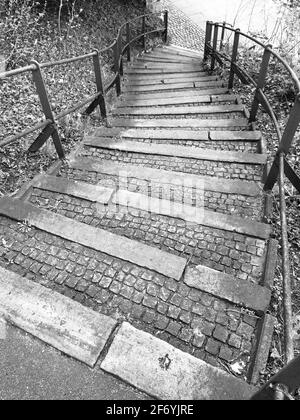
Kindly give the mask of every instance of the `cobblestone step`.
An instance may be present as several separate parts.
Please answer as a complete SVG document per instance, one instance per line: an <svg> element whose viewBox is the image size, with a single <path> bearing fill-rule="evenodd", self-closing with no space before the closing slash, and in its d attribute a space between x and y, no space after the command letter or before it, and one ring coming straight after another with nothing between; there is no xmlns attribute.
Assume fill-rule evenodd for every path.
<svg viewBox="0 0 300 420"><path fill-rule="evenodd" d="M133 208L174 218L178 218L196 225L201 225L227 231L234 232L265 240L270 238L271 228L268 224L251 221L236 217L222 214L205 210L202 208L196 208L184 204L180 205L171 201L159 199L127 191L119 191L113 196L112 201L114 204L126 207Z"/></svg>
<svg viewBox="0 0 300 420"><path fill-rule="evenodd" d="M186 115L187 117L192 114L210 114L208 115L219 114L242 113L246 110L243 105L212 105L210 106L188 106L166 107L162 108L153 106L151 107L144 107L132 109L133 108L117 108L112 111L112 115L118 115L122 116L127 115L139 116L141 117L167 115L167 116L178 115ZM243 116L243 114L240 115Z"/></svg>
<svg viewBox="0 0 300 420"><path fill-rule="evenodd" d="M196 77L198 76L190 77L180 77L182 78L176 77L168 77L166 78L161 76L160 78L150 79L152 80L147 79L143 79L135 77L127 77L126 79L131 86L135 85L136 86L144 86L160 84L165 84L186 83L206 82L209 81L217 81L221 79L217 76L208 76Z"/></svg>
<svg viewBox="0 0 300 420"><path fill-rule="evenodd" d="M206 104L212 104L225 102L228 103L237 103L237 97L234 95L205 95L181 97L165 98L157 99L159 98L149 99L135 99L129 95L121 98L117 105L118 108L123 107L144 107L155 106L157 107L178 105L179 106L185 105Z"/></svg>
<svg viewBox="0 0 300 420"><path fill-rule="evenodd" d="M161 93L153 92L143 92L143 96L139 97L136 93L131 93L123 94L122 98L130 100L166 100L170 98L186 98L186 97L197 100L202 98L202 96L207 96L224 95L228 94L228 88L212 88L210 89L200 89L202 90L195 89L191 89L168 91L164 91L163 96Z"/></svg>
<svg viewBox="0 0 300 420"><path fill-rule="evenodd" d="M80 182L69 180L63 178L47 175L40 175L33 180L31 184L33 187L50 191L80 198L86 200L103 204L108 204L110 201L115 191L112 189Z"/></svg>
<svg viewBox="0 0 300 420"><path fill-rule="evenodd" d="M138 142L132 142L120 141L102 138L87 137L84 142L85 145L95 148L105 149L153 155L160 155L164 156L203 160L217 162L226 162L259 165L265 165L267 161L267 155L233 152L227 152L212 150L207 150L191 147L167 145L163 144L149 144Z"/></svg>
<svg viewBox="0 0 300 420"><path fill-rule="evenodd" d="M159 76L164 75L168 75L168 77L173 77L177 75L181 77L184 75L198 75L199 77L203 76L207 76L209 75L207 71L195 69L191 69L187 68L187 69L175 67L167 68L159 69L161 68L156 68L134 67L131 65L126 68L126 74L129 75L143 76L148 75L150 78L152 75Z"/></svg>
<svg viewBox="0 0 300 420"><path fill-rule="evenodd" d="M202 131L184 130L176 131L164 129L159 130L147 129L126 129L104 128L95 129L91 137L109 137L125 139L155 139L176 140L205 141L212 140L217 142L220 141L242 141L256 142L261 139L261 133L258 131Z"/></svg>
<svg viewBox="0 0 300 420"><path fill-rule="evenodd" d="M104 161L100 161L96 159L78 157L69 161L69 167L77 170L117 176L125 174L127 178L132 178L149 181L151 180L162 184L194 186L195 188L199 185L204 187L205 190L223 193L243 195L253 197L259 196L261 192L260 186L255 182L249 182L237 180L223 179L221 180L217 178L206 176L202 177L197 175L187 175L181 172L176 172L137 166L127 164L127 165Z"/></svg>
<svg viewBox="0 0 300 420"><path fill-rule="evenodd" d="M221 87L225 87L224 81L208 81L206 82L192 82L178 83L160 84L156 84L145 86L139 86L131 85L130 82L126 83L123 90L124 93L134 92L143 93L143 92L160 91L179 89L201 89Z"/></svg>
<svg viewBox="0 0 300 420"><path fill-rule="evenodd" d="M177 72L179 73L163 73L155 74L151 75L151 81L165 79L165 78L172 79L195 79L204 80L211 77L217 77L209 75L211 74L205 73L196 72L192 73L183 73ZM130 73L126 75L125 75L129 80L144 81L148 82L149 80L149 74L134 74Z"/></svg>
<svg viewBox="0 0 300 420"><path fill-rule="evenodd" d="M132 327L129 323L124 323L114 339L107 355L101 365L102 369L122 379L150 395L159 399L179 401L190 400L248 400L256 392L255 388L242 381L230 375L172 347L168 344L149 334Z"/></svg>
<svg viewBox="0 0 300 420"><path fill-rule="evenodd" d="M90 366L93 368L117 324L112 318L95 312L43 286L37 284L12 272L0 267L0 313L6 320L66 354Z"/></svg>
<svg viewBox="0 0 300 420"><path fill-rule="evenodd" d="M180 56L173 58L169 56L161 57L155 57L152 55L147 56L146 54L139 56L135 62L138 63L165 63L170 64L168 63L188 64L199 64L200 60L201 59L197 59L191 58L186 59Z"/></svg>
<svg viewBox="0 0 300 420"><path fill-rule="evenodd" d="M108 122L111 127L138 128L153 128L158 129L162 128L177 129L206 129L204 130L218 128L226 129L237 128L239 129L248 128L249 126L248 120L246 118L228 119L215 119L201 120L188 118L182 119L137 119L115 118L109 118Z"/></svg>
<svg viewBox="0 0 300 420"><path fill-rule="evenodd" d="M0 215L5 216L20 222L27 222L38 229L98 251L149 269L177 280L181 278L187 262L185 259L137 242L111 233L101 229L94 228L65 217L46 210L42 210L30 204L25 203L20 200L6 198L0 200Z"/></svg>

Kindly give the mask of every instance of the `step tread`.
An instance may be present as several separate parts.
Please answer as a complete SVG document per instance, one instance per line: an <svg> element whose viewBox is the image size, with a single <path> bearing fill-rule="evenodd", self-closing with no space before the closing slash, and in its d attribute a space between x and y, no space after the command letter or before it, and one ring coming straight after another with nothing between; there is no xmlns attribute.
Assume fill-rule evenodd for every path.
<svg viewBox="0 0 300 420"><path fill-rule="evenodd" d="M112 197L112 202L115 204L133 208L174 218L178 218L191 223L242 234L262 239L268 239L271 233L271 229L270 225L263 223L245 220L244 218L233 216L206 210L202 208L197 208L186 205L152 197L149 197L145 195L124 190L119 191Z"/></svg>
<svg viewBox="0 0 300 420"><path fill-rule="evenodd" d="M197 89L209 87L223 87L225 86L223 81L210 81L206 82L195 82L176 83L162 84L144 85L138 86L130 84L128 81L124 86L123 92L141 92L156 91L160 91L176 89Z"/></svg>
<svg viewBox="0 0 300 420"><path fill-rule="evenodd" d="M123 323L115 337L105 358L101 365L103 370L120 378L157 399L178 401L185 400L247 400L256 392L255 388L240 380L194 357L175 348L169 344L149 334L136 329L127 323ZM164 367L164 360L168 362L168 368Z"/></svg>
<svg viewBox="0 0 300 420"><path fill-rule="evenodd" d="M94 367L110 336L118 323L111 318L95 312L72 300L58 293L5 269L0 266L0 311L6 320L66 354L90 366Z"/></svg>
<svg viewBox="0 0 300 420"><path fill-rule="evenodd" d="M169 77L163 77L163 74L160 78L150 79L141 79L134 77L127 77L127 80L130 85L141 86L143 86L161 84L174 84L199 82L216 81L220 80L221 79L217 76L210 76L196 77L198 76L190 77L180 77L175 78Z"/></svg>
<svg viewBox="0 0 300 420"><path fill-rule="evenodd" d="M212 104L218 102L236 102L237 98L235 95L221 95L217 97L213 97L210 95L201 95L195 96L186 96L170 98L143 99L129 99L126 96L122 98L122 100L117 103L117 108L124 107L139 107L160 106L185 105L198 103L203 104Z"/></svg>
<svg viewBox="0 0 300 420"><path fill-rule="evenodd" d="M220 162L226 162L263 165L267 163L267 155L241 152L229 152L191 147L163 144L152 144L130 141L131 142L101 138L87 137L84 142L85 145L92 147L129 152L145 154L158 155L191 159L206 160Z"/></svg>
<svg viewBox="0 0 300 420"><path fill-rule="evenodd" d="M95 185L91 185L87 183L69 180L61 177L57 177L48 175L41 175L33 180L31 185L35 188L54 192L68 195L80 198L85 200L86 199L90 201L104 204L108 204L111 199L113 194L115 190L111 188L108 188Z"/></svg>
<svg viewBox="0 0 300 420"><path fill-rule="evenodd" d="M98 128L100 129L95 129L91 137L105 137L124 138L141 139L178 140L201 141L206 141L210 140L217 141L246 141L253 142L261 140L261 133L258 131L206 131L188 130L183 130L177 131L165 129L126 129L104 128Z"/></svg>
<svg viewBox="0 0 300 420"><path fill-rule="evenodd" d="M170 91L164 91L163 95L160 93L154 91L150 92L143 93L143 97L135 94L129 93L123 93L122 98L134 101L135 100L163 100L171 98L184 98L186 97L197 100L203 96L209 95L220 94L228 94L228 88L215 88L196 90L198 89L190 89Z"/></svg>
<svg viewBox="0 0 300 420"><path fill-rule="evenodd" d="M236 113L244 111L244 105L212 105L210 106L182 106L163 108L153 106L151 107L144 107L132 109L133 108L115 108L112 112L113 115L142 115L148 116L152 115L156 116L163 115L179 115L200 114L205 114Z"/></svg>
<svg viewBox="0 0 300 420"><path fill-rule="evenodd" d="M32 226L52 234L115 257L149 269L177 280L181 278L187 262L184 258L178 257L168 253L121 236L109 232L101 229L95 228L49 211L40 209L32 205L16 199L0 199L0 214L7 217L20 221L27 221Z"/></svg>
<svg viewBox="0 0 300 420"><path fill-rule="evenodd" d="M110 118L109 122L111 126L119 127L142 128L169 128L178 129L183 128L187 129L206 128L215 128L220 127L224 128L239 127L248 127L249 123L246 118L226 119L218 119L200 120L195 118L177 119L137 119L115 118Z"/></svg>
<svg viewBox="0 0 300 420"><path fill-rule="evenodd" d="M261 286L252 283L246 280L237 279L233 276L202 266L198 266L193 268L187 268L184 281L188 286L238 305L256 311L264 313L268 308L271 298L271 290Z"/></svg>
<svg viewBox="0 0 300 420"><path fill-rule="evenodd" d="M214 177L205 177L194 175L187 176L185 173L169 171L159 169L149 168L132 165L117 164L110 162L100 161L96 159L78 157L69 161L69 166L74 169L85 171L95 172L110 175L119 176L120 173L125 173L128 178L134 178L142 180L152 180L162 184L174 184L174 179L176 184L178 180L182 180L182 185L187 185L188 180L193 185L203 185L206 190L218 192L237 194L255 197L261 195L261 188L257 183L248 181L233 180L227 179L221 180Z"/></svg>

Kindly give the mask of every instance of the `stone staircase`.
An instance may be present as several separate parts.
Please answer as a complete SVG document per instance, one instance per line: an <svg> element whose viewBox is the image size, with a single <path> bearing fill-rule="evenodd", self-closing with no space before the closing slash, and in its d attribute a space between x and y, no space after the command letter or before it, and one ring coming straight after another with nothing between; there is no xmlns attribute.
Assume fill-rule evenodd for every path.
<svg viewBox="0 0 300 420"><path fill-rule="evenodd" d="M46 174L37 176L17 197L0 199L0 264L3 270L0 278L13 276L14 290L22 286L22 278L54 291L56 300L63 295L104 316L103 323L111 326L109 332L105 329L100 351L93 351L92 366L104 347L104 342L114 340L103 360L102 368L159 398L182 399L248 398L254 390L240 379L256 384L268 358L274 320L267 312L271 298L276 242L272 239L270 226L264 223L266 208L262 185L267 161L262 134L248 125L247 112L239 97L226 89L226 81L205 71L197 52L173 46L163 46L140 56L125 69L123 94L114 105L106 127L97 128L85 138L83 143L65 162L57 164ZM38 336L68 354L65 346L45 330ZM12 322L19 323L15 306L8 304L5 294L6 309ZM192 377L192 382L179 385L178 375ZM169 370L173 353L179 367ZM43 293L38 291L36 302L41 305ZM34 334L34 329L22 323L22 327ZM27 307L23 315L30 318L30 311ZM192 391L186 395L186 387L191 387ZM81 319L77 308L77 324ZM87 357L77 359L87 362Z"/></svg>

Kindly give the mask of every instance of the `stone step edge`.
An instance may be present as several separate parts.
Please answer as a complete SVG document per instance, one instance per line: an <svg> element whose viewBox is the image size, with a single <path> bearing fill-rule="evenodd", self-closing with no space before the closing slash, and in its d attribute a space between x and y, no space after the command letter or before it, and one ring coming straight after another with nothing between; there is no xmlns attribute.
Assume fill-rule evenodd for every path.
<svg viewBox="0 0 300 420"><path fill-rule="evenodd" d="M60 177L46 176L44 175L33 181L32 186L39 189L56 193L69 195L89 201L107 205L110 202L116 205L120 205L183 220L187 222L230 231L264 239L267 239L270 235L270 226L266 224L247 220L235 216L225 215L221 213L206 210L201 207L193 207L168 200L153 198L142 194L130 192L125 190L112 191L104 201L100 193L99 198L92 190L94 186L87 183L80 183L80 188L77 189L77 182ZM198 188L203 189L203 185L198 184ZM81 193L85 188L85 194Z"/></svg>
<svg viewBox="0 0 300 420"><path fill-rule="evenodd" d="M166 128L175 130L176 129L190 129L192 130L202 128L213 128L217 127L224 128L240 127L249 128L249 123L247 118L225 119L219 119L199 120L195 118L177 119L137 119L115 118L109 118L108 123L110 127L139 128L156 128L154 129Z"/></svg>
<svg viewBox="0 0 300 420"><path fill-rule="evenodd" d="M152 115L156 116L165 115L185 115L187 116L193 114L219 114L223 113L227 114L234 113L243 113L245 109L242 105L234 105L227 105L195 106L171 106L162 108L153 106L145 107L140 107L136 106L135 108L129 107L118 107L113 109L112 112L113 115L123 115L148 116Z"/></svg>
<svg viewBox="0 0 300 420"><path fill-rule="evenodd" d="M116 176L121 176L123 173L126 178L134 178L149 181L153 180L161 184L176 185L180 182L180 185L190 187L198 184L203 185L205 189L211 191L253 196L258 196L262 190L256 182L233 180L225 180L212 177L205 177L194 175L188 175L184 173L163 170L130 165L114 164L111 162L101 162L97 159L77 157L68 161L69 167L80 170L99 173Z"/></svg>
<svg viewBox="0 0 300 420"><path fill-rule="evenodd" d="M20 200L8 198L0 199L0 215L22 222L27 221L31 226L70 241L120 259L161 274L167 277L173 278L178 281L181 279L187 263L186 259L171 254L158 249L107 231L89 226L83 223L78 222L64 216L59 215L47 210L43 210Z"/></svg>
<svg viewBox="0 0 300 420"><path fill-rule="evenodd" d="M256 391L254 387L192 356L149 334L137 329L125 322L121 326L114 338L104 359L101 364L101 369L129 383L152 397L166 401L203 400L249 400Z"/></svg>
<svg viewBox="0 0 300 420"><path fill-rule="evenodd" d="M142 93L166 91L181 91L190 89L191 90L196 90L200 92L204 89L208 88L225 87L225 83L222 81L209 81L205 82L195 82L173 83L164 84L142 85L133 85L128 82L124 83L123 93L128 93L137 92L138 94Z"/></svg>
<svg viewBox="0 0 300 420"><path fill-rule="evenodd" d="M267 161L267 155L242 152L226 152L209 149L204 149L192 147L160 144L147 144L147 143L119 141L110 139L86 137L84 141L85 146L102 149L113 150L123 152L136 153L148 155L155 155L188 159L203 160L217 162L223 162L247 164L260 165L265 165Z"/></svg>
<svg viewBox="0 0 300 420"><path fill-rule="evenodd" d="M147 97L139 97L136 93L132 93L124 94L119 98L124 101L128 100L132 101L137 100L158 100L156 99L164 100L168 100L188 97L198 99L196 98L201 98L204 96L227 95L230 94L227 88L215 88L211 88L198 90L194 89L190 89L175 91L165 91L163 96L158 92L146 92Z"/></svg>
<svg viewBox="0 0 300 420"><path fill-rule="evenodd" d="M62 352L90 366L94 367L105 346L117 325L116 321L109 317L95 312L72 300L58 293L5 269L0 266L0 312L6 321L29 333Z"/></svg>
<svg viewBox="0 0 300 420"><path fill-rule="evenodd" d="M181 130L180 132L176 132L166 129L157 130L149 129L125 129L101 128L96 130L89 136L92 138L103 137L110 138L108 137L123 139L121 138L148 139L172 140L203 141L233 141L256 142L260 141L262 136L260 131L205 131Z"/></svg>
<svg viewBox="0 0 300 420"><path fill-rule="evenodd" d="M267 288L250 282L250 281L238 279L233 276L214 270L204 266L198 266L194 268L187 268L184 278L184 283L188 286L232 303L245 308L252 310L261 315L267 311L271 300L271 290Z"/></svg>
<svg viewBox="0 0 300 420"><path fill-rule="evenodd" d="M228 215L207 210L197 207L193 207L179 203L147 196L145 195L124 190L119 190L113 195L112 202L114 204L119 205L165 216L172 218L180 219L190 223L241 234L260 239L266 240L270 237L272 230L270 225L264 223L258 222L235 216ZM198 188L203 190L203 185L198 185Z"/></svg>

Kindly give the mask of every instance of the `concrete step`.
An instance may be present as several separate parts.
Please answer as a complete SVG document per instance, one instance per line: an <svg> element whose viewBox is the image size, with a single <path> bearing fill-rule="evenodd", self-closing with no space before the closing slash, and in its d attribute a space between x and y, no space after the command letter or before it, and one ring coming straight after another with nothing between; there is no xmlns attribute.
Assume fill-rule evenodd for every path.
<svg viewBox="0 0 300 420"><path fill-rule="evenodd" d="M182 76L181 78L177 77L173 78L174 77L164 77L162 74L160 78L142 78L142 79L138 77L127 77L127 82L131 84L129 85L136 86L144 86L160 84L193 83L199 82L216 81L220 80L221 79L217 76L205 76L199 77L195 76L191 77L186 77Z"/></svg>
<svg viewBox="0 0 300 420"><path fill-rule="evenodd" d="M139 100L143 101L148 100L166 100L172 98L186 98L186 97L197 100L202 98L202 96L208 96L228 95L228 88L210 88L208 89L200 89L202 90L195 89L191 89L168 91L164 91L162 96L161 92L144 92L140 97L135 93L130 93L124 94L120 97L132 101Z"/></svg>
<svg viewBox="0 0 300 420"><path fill-rule="evenodd" d="M193 175L188 175L189 182L187 182L187 175L181 172L169 171L132 165L119 164L114 162L100 161L96 159L79 157L68 162L70 167L71 168L86 172L92 172L109 175L118 176L122 173L126 174L127 177L147 181L154 181L159 184L176 185L181 184L179 185L196 186L200 185L203 186L204 190L223 193L243 195L254 197L259 196L261 192L261 188L258 183L245 181L225 179L219 179L214 177Z"/></svg>
<svg viewBox="0 0 300 420"><path fill-rule="evenodd" d="M156 70L173 71L175 70L177 73L182 71L183 70L191 72L199 71L203 71L203 67L199 64L195 63L196 64L190 63L178 63L180 64L172 63L154 63L150 62L145 63L141 62L135 62L129 67L132 69Z"/></svg>
<svg viewBox="0 0 300 420"><path fill-rule="evenodd" d="M167 115L165 116L187 115L185 116L194 115L203 115L210 114L208 115L220 114L241 113L242 117L245 109L243 105L217 105L213 106L182 106L164 107L165 108L158 107L147 107L125 108L123 107L114 109L112 112L113 115L126 116L126 115L133 116L143 117L152 116L160 116Z"/></svg>
<svg viewBox="0 0 300 420"><path fill-rule="evenodd" d="M151 54L143 54L137 57L137 58L135 62L140 63L148 63L146 62L153 63L175 63L182 64L180 63L187 64L199 64L200 60L195 58L190 57L186 58L181 56L174 57L166 54L165 56L154 56L154 54L149 53Z"/></svg>
<svg viewBox="0 0 300 420"><path fill-rule="evenodd" d="M156 48L151 52L147 54L145 54L146 58L148 56L152 58L167 58L178 59L183 60L181 59L188 60L195 60L201 63L202 59L202 58L200 54L197 56L196 54L190 53L186 53L178 51L174 51L168 50L164 48Z"/></svg>
<svg viewBox="0 0 300 420"><path fill-rule="evenodd" d="M99 314L64 296L36 283L0 267L0 312L4 319L64 353L90 366L94 367L108 340L117 325L116 321L109 317Z"/></svg>
<svg viewBox="0 0 300 420"><path fill-rule="evenodd" d="M233 152L226 152L214 150L208 150L192 147L179 146L160 144L151 144L131 141L131 142L108 139L103 138L87 137L84 142L85 145L90 147L128 152L134 153L154 155L159 155L173 157L177 157L189 159L206 160L217 162L226 162L259 165L265 165L267 161L267 155Z"/></svg>
<svg viewBox="0 0 300 420"><path fill-rule="evenodd" d="M149 334L136 329L128 323L124 323L118 332L101 366L103 370L120 378L141 390L158 399L179 401L190 400L248 400L256 392L255 388L240 380L191 356L176 349L170 345Z"/></svg>
<svg viewBox="0 0 300 420"><path fill-rule="evenodd" d="M237 141L258 142L261 138L261 133L258 131L211 131L183 130L178 131L163 129L159 130L149 129L128 129L106 128L99 128L94 131L92 137L109 137L123 139L138 139L169 140L205 141L212 140L217 142L220 141Z"/></svg>
<svg viewBox="0 0 300 420"><path fill-rule="evenodd" d="M210 74L202 72L192 72L188 73L184 72L186 73L166 73L152 74L150 78L148 73L144 74L143 73L139 74L135 74L129 73L126 75L128 79L132 80L143 81L161 80L163 78L182 79L183 77L187 79L192 79L196 78L200 80L204 80L209 77L217 77L215 76L211 76Z"/></svg>
<svg viewBox="0 0 300 420"><path fill-rule="evenodd" d="M117 108L124 107L139 107L160 106L158 107L167 106L178 105L201 104L212 104L224 102L229 103L236 103L237 99L236 95L200 95L196 97L194 96L186 96L176 98L146 99L132 99L132 95L123 97L121 99L117 104Z"/></svg>
<svg viewBox="0 0 300 420"><path fill-rule="evenodd" d="M194 89L203 89L212 88L225 87L224 81L219 81L211 80L213 81L201 82L195 82L173 83L163 84L143 85L139 86L133 85L129 82L126 83L123 89L123 93L135 92L140 93L147 92L151 92L172 90L185 89L185 90L189 89L193 90Z"/></svg>
<svg viewBox="0 0 300 420"><path fill-rule="evenodd" d="M228 119L219 119L199 120L195 118L177 119L137 119L115 118L109 118L109 125L112 127L139 128L153 128L157 129L161 128L178 129L205 129L206 132L208 128L209 129L220 128L224 129L239 128L248 128L249 126L248 120L246 118Z"/></svg>
<svg viewBox="0 0 300 420"><path fill-rule="evenodd" d="M181 278L187 262L184 258L178 257L150 246L144 245L139 242L128 239L122 236L113 234L104 230L95 228L54 213L50 211L41 209L17 199L5 198L0 200L0 215L10 218L19 222L27 222L33 227L51 234L106 254L137 265L178 280Z"/></svg>
<svg viewBox="0 0 300 420"><path fill-rule="evenodd" d="M149 65L147 68L139 66L137 67L131 65L125 68L125 74L132 75L148 76L153 75L159 76L163 74L164 75L169 75L172 77L175 75L182 77L182 75L188 75L193 74L193 75L197 74L199 77L204 76L209 76L208 72L201 69L195 68L197 69L191 68L193 69L185 68L178 68L178 66L167 67L161 68L149 68Z"/></svg>

